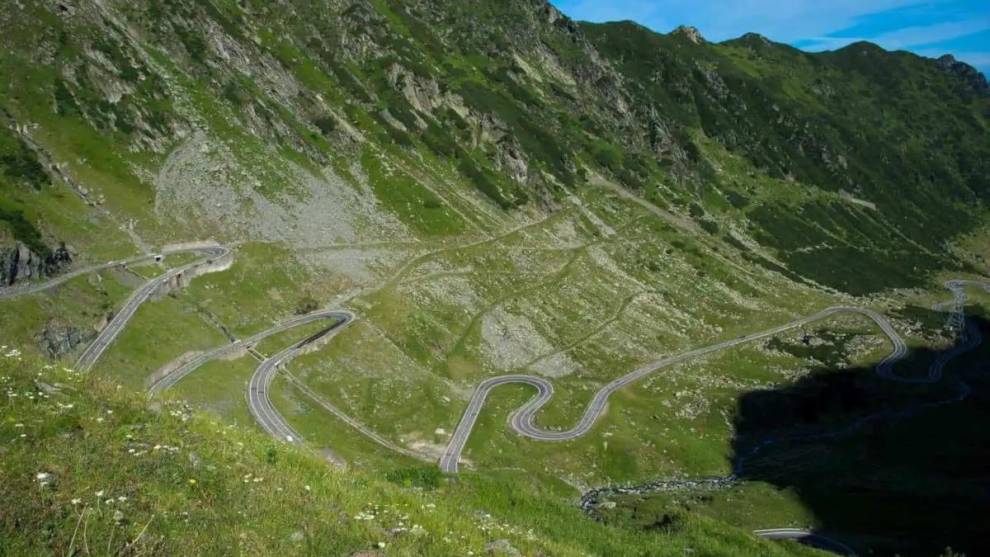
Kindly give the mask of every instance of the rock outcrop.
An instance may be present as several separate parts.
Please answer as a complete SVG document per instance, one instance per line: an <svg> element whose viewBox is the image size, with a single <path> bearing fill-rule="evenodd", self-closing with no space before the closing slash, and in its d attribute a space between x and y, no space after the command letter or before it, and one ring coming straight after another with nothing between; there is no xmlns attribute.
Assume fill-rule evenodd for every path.
<svg viewBox="0 0 990 557"><path fill-rule="evenodd" d="M937 59L938 65L945 71L955 75L962 79L965 84L966 88L975 93L985 96L990 95L990 84L982 73L972 66L963 62L959 61L952 55L947 54Z"/></svg>
<svg viewBox="0 0 990 557"><path fill-rule="evenodd" d="M46 354L54 360L74 351L77 347L86 343L96 335L93 331L84 332L75 326L53 320L48 322L43 330L37 337L37 343L42 353Z"/></svg>
<svg viewBox="0 0 990 557"><path fill-rule="evenodd" d="M72 261L70 253L63 243L56 250L45 256L38 255L22 242L16 242L14 246L9 248L0 248L0 286L9 286L22 281L47 277L58 273Z"/></svg>

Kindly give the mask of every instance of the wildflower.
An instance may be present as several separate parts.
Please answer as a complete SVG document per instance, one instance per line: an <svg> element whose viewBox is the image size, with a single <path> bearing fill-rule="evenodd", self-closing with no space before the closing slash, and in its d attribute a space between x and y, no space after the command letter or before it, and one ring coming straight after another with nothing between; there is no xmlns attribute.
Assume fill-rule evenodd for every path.
<svg viewBox="0 0 990 557"><path fill-rule="evenodd" d="M104 496L105 492L104 490L100 490L96 492L95 495L97 498L101 498Z"/></svg>
<svg viewBox="0 0 990 557"><path fill-rule="evenodd" d="M197 484L197 480L193 478L190 478L187 482L191 485L195 485Z"/></svg>
<svg viewBox="0 0 990 557"><path fill-rule="evenodd" d="M82 500L79 498L74 498L71 500L71 504L73 505L77 505L81 504Z"/></svg>
<svg viewBox="0 0 990 557"><path fill-rule="evenodd" d="M127 497L125 496L118 496L117 501L120 502L125 502L127 501Z"/></svg>
<svg viewBox="0 0 990 557"><path fill-rule="evenodd" d="M38 472L35 477L41 486L47 486L52 477L52 474L45 472Z"/></svg>
<svg viewBox="0 0 990 557"><path fill-rule="evenodd" d="M304 488L307 492L311 491L311 487L309 485L305 485Z"/></svg>

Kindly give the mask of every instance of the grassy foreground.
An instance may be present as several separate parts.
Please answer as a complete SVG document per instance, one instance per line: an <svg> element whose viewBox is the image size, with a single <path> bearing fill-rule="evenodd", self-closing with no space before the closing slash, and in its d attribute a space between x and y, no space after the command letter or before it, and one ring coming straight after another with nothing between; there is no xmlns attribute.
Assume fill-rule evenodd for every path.
<svg viewBox="0 0 990 557"><path fill-rule="evenodd" d="M594 523L563 497L523 488L512 480L467 475L456 479L442 477L432 468L394 470L377 477L357 470L337 470L312 453L278 444L256 432L220 424L171 401L148 403L141 397L98 378L30 360L16 350L4 346L0 351L0 504L0 555L482 555L486 554L567 555L812 555L814 551L791 544L774 545L754 539L749 533L704 517L686 517L676 530L635 533Z"/></svg>

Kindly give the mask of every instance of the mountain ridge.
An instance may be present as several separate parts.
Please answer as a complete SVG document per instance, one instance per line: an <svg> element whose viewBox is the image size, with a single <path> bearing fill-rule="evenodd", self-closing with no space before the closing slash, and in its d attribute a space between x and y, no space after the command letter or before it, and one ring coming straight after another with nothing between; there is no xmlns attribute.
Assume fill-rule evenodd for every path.
<svg viewBox="0 0 990 557"><path fill-rule="evenodd" d="M664 36L633 23L591 24L574 21L543 0L273 0L60 1L18 0L0 15L0 262L28 248L33 262L58 253L60 265L16 273L20 297L1 300L4 343L65 368L86 354L94 380L142 392L150 380L181 368L168 395L235 427L256 428L258 394L297 442L372 477L396 473L407 492L435 482L464 505L448 513L491 513L507 524L531 522L539 540L510 539L513 547L581 554L713 547L712 554L730 554L713 530L736 540L766 528L829 529L847 507L822 495L868 498L875 512L826 533L853 548L895 552L926 534L925 547L963 547L979 538L968 528L901 528L892 494L897 474L884 459L866 487L852 469L821 481L830 488L809 494L800 474L761 475L714 491L693 490L602 500L597 524L573 541L561 521L583 529L574 507L581 493L603 486L650 484L658 478L720 478L732 473L732 450L780 436L799 439L803 424L759 420L737 432L735 416L761 414L760 401L799 398L794 408L831 408L832 401L893 400L913 408L964 379L978 396L986 387L972 371L973 355L945 368L945 385L884 385L845 373L837 384L813 378L831 371L874 369L895 337L924 357L904 362L904 378L926 373L925 358L951 352L960 332L940 315L946 279L984 280L990 269L990 100L967 67L861 45L814 55L752 35L715 44L686 29ZM560 433L579 421L594 393L611 392L586 433L560 443L537 443L504 427L512 412L550 384L553 392L527 430ZM705 346L727 346L612 392L606 386L651 363ZM478 386L503 376L525 376L529 385L501 385L489 395L467 438L457 427ZM222 271L191 279L199 256L172 248L206 240L229 258ZM851 314L800 324L795 318L849 305L884 315L890 337ZM439 461L455 440L464 480L448 480L410 455ZM948 439L962 431L955 419L979 408L949 405L930 426ZM349 316L330 343L307 344L326 328L306 316ZM969 489L980 478L961 468L978 456L944 465L955 489ZM74 524L65 499L52 500L57 537ZM795 469L813 469L803 445L782 447ZM810 553L790 544L754 543L753 552ZM263 548L283 547L283 521L258 518L277 539ZM362 530L346 551L375 551L371 534ZM484 530L468 544L479 553L501 538ZM867 433L902 443L905 436L879 423ZM537 510L542 503L566 512L512 514L514 506ZM399 555L441 541L395 543ZM24 364L18 386L46 364ZM925 484L899 485L920 501ZM971 291L971 306L986 306L985 295ZM741 345L755 330L775 333Z"/></svg>

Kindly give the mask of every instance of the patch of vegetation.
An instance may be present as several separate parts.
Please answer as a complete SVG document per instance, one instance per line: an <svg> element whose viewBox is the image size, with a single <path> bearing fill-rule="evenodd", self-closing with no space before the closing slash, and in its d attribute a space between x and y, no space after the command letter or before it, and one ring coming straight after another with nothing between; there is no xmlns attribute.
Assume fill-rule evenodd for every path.
<svg viewBox="0 0 990 557"><path fill-rule="evenodd" d="M5 223L10 229L15 240L19 241L26 245L31 251L43 258L47 257L51 254L51 250L48 245L44 242L41 234L35 226L26 218L21 210L15 209L6 209L0 205L0 222Z"/></svg>
<svg viewBox="0 0 990 557"><path fill-rule="evenodd" d="M789 342L783 339L775 337L767 341L766 345L769 349L783 351L803 361L813 360L827 366L837 366L846 361L849 355L848 343L857 335L852 333L827 330L818 330L813 334L805 335L801 342Z"/></svg>
<svg viewBox="0 0 990 557"><path fill-rule="evenodd" d="M319 307L319 302L311 296L305 296L300 298L296 305L295 312L298 315L302 315L310 313L317 310Z"/></svg>
<svg viewBox="0 0 990 557"><path fill-rule="evenodd" d="M332 117L326 116L322 116L315 119L313 123L321 132L325 136L330 136L337 128L337 123Z"/></svg>
<svg viewBox="0 0 990 557"><path fill-rule="evenodd" d="M19 137L15 135L8 129L4 127L0 129L0 168L3 176L15 183L25 185L37 190L51 184L51 179L39 161L34 151Z"/></svg>
<svg viewBox="0 0 990 557"><path fill-rule="evenodd" d="M368 175L370 184L379 200L396 214L406 224L418 232L428 236L453 234L463 230L465 224L462 218L448 207L439 197L416 180L401 171L386 168L372 151L366 150L362 157L362 163Z"/></svg>
<svg viewBox="0 0 990 557"><path fill-rule="evenodd" d="M423 467L405 468L390 471L385 474L385 478L389 481L403 487L410 488L414 487L429 490L435 489L439 487L444 476L435 465Z"/></svg>

